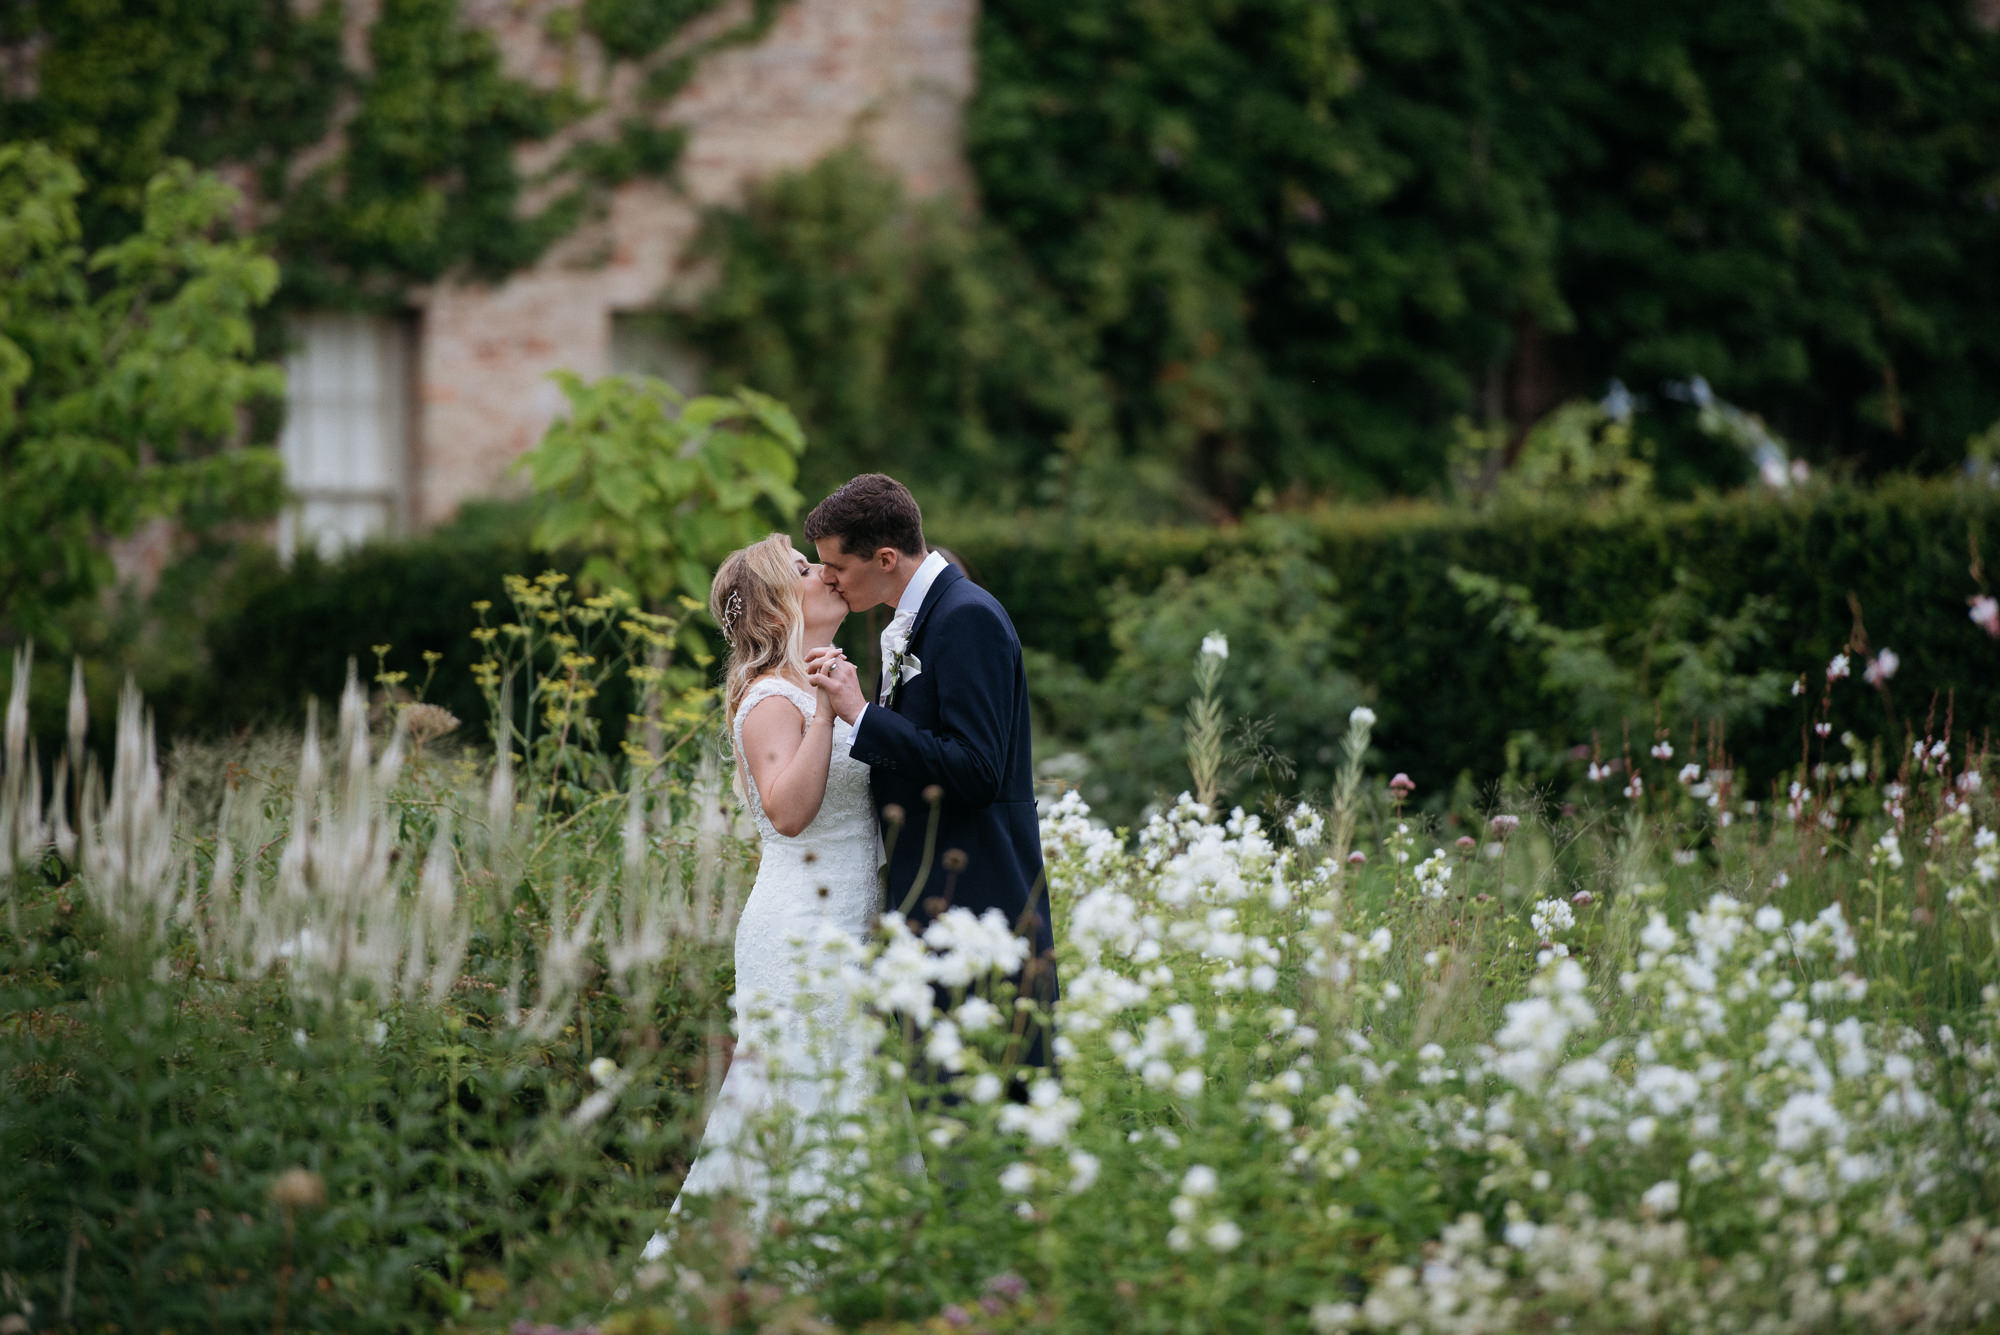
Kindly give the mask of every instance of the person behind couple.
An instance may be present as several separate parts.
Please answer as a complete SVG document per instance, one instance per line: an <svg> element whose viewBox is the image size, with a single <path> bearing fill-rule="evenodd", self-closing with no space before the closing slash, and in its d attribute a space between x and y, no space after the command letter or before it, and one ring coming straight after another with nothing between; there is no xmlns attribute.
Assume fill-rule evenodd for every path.
<svg viewBox="0 0 2000 1335"><path fill-rule="evenodd" d="M834 492L808 515L804 529L821 557L821 576L854 612L886 604L896 609L882 635L882 678L873 701L863 697L852 667L829 651L808 651L807 659L836 713L853 725L851 755L871 766L873 799L890 842L886 907L904 912L918 931L948 908L999 913L1030 945L1030 959L1012 984L1048 1008L1058 999L1051 919L1034 794L1027 686L1018 635L1001 604L925 544L921 513L907 488L883 474L863 474ZM1024 1066L1053 1066L1047 1010L1038 1018L1019 1012L1014 1058Z"/></svg>
<svg viewBox="0 0 2000 1335"><path fill-rule="evenodd" d="M709 606L728 643L723 692L737 757L736 784L761 837L759 872L739 917L734 945L736 988L731 1000L738 1045L672 1214L690 1197L733 1193L761 1218L779 1181L791 1195L811 1197L827 1188L828 1162L819 1117L856 1114L866 1099L855 1073L864 1070L872 1042L839 969L855 956L878 916L880 848L866 767L849 755L850 730L807 679L807 650L829 645L848 608L784 534L775 534L724 559L713 581ZM776 1144L759 1133L775 1115L792 1130ZM656 1233L645 1254L652 1261L667 1252L669 1235Z"/></svg>

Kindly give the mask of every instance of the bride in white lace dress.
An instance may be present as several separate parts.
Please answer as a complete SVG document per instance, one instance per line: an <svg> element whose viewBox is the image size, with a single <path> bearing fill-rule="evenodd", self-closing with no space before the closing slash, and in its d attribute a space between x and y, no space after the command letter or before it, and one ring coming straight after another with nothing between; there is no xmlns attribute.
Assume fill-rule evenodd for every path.
<svg viewBox="0 0 2000 1335"><path fill-rule="evenodd" d="M805 650L830 643L848 608L784 534L775 534L726 558L712 583L711 608L729 644L724 698L736 748L738 785L762 839L760 870L739 919L735 943L736 989L732 1001L738 1044L697 1153L671 1211L676 1216L690 1197L732 1194L759 1219L777 1195L809 1199L823 1190L832 1148L828 1122L861 1107L871 1030L862 1022L840 966L853 959L879 913L880 836L869 793L869 769L849 756L851 727L835 717L823 690L807 685ZM646 1247L646 1260L658 1259L669 1248L668 1234L656 1233Z"/></svg>

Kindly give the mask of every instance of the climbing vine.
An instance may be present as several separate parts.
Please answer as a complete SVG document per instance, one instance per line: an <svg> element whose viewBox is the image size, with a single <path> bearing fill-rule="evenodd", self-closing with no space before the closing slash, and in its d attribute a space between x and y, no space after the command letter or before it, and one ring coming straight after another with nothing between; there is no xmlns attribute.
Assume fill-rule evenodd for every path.
<svg viewBox="0 0 2000 1335"><path fill-rule="evenodd" d="M27 0L0 8L0 140L39 139L73 159L94 186L84 227L93 240L109 242L134 227L143 186L170 157L246 170L260 199L259 224L285 264L280 302L293 307L395 302L409 287L457 270L497 278L532 263L603 204L607 190L638 175L672 180L685 136L651 116L715 50L758 40L790 0L757 0L743 20L677 44L692 23L720 7L721 0L574 0L547 16L547 35L560 46L589 37L613 64L641 66L643 95L610 133L576 142L545 172L531 176L516 165L519 148L548 140L602 109L604 92L573 79L542 89L507 72L491 34L467 23L460 0L384 0L366 35L366 59L351 67L342 56L344 6L337 0L306 6L281 0Z"/></svg>

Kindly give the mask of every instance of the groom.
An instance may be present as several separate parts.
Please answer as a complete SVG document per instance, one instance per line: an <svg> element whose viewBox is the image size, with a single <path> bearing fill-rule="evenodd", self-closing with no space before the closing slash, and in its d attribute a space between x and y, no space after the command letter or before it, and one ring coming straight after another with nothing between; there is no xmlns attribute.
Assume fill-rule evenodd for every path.
<svg viewBox="0 0 2000 1335"><path fill-rule="evenodd" d="M903 909L918 930L946 907L1000 911L1034 950L1017 982L1021 994L1051 1007L1058 996L1052 926L1032 784L1028 697L1019 639L1002 605L925 545L919 508L907 488L887 475L864 473L815 506L804 526L822 561L822 577L857 613L885 603L896 610L882 636L882 685L874 702L865 699L852 669L824 649L809 657L809 667L825 675L834 712L854 726L850 754L871 766L873 797L892 848L888 872L888 908ZM1051 1066L1047 1024L1017 1013L1020 1064Z"/></svg>

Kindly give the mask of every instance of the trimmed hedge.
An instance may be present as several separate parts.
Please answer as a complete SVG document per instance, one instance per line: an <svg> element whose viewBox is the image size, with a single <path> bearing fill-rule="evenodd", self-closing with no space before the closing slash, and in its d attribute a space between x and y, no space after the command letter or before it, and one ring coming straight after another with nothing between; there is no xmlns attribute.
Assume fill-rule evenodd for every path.
<svg viewBox="0 0 2000 1335"><path fill-rule="evenodd" d="M1334 577L1333 605L1322 613L1335 651L1321 659L1366 686L1378 715L1377 764L1410 773L1428 794L1443 794L1464 775L1483 785L1505 773L1509 735L1530 730L1560 745L1588 742L1569 703L1545 690L1535 653L1496 634L1449 581L1453 565L1524 585L1547 621L1568 628L1644 629L1649 606L1684 569L1705 585L1707 605L1725 615L1756 594L1776 600L1763 666L1806 674L1811 691L1727 740L1755 793L1795 767L1826 664L1853 632L1852 594L1863 614L1871 648L1893 647L1903 663L1890 688L1899 723L1922 728L1936 698L1940 728L1948 692L1960 737L2000 720L2000 647L1967 619L1974 553L2000 553L2000 493L1959 483L1894 481L1872 489L1836 488L1783 497L1749 494L1639 510L1517 509L1483 513L1413 504L1264 518L1228 529L1086 526L1003 517L933 517L931 529L1011 611L1025 644L1101 682L1113 673L1112 591L1121 584L1143 597L1173 584L1170 570L1200 577L1232 554L1312 553ZM371 644L392 643L391 663L421 677L423 649L444 653L431 696L470 722L485 716L470 677L472 601L488 597L503 606L502 576L578 565L533 549L524 510L496 506L416 541L370 546L334 562L303 557L289 572L270 568L246 580L237 608L208 628L209 669L200 679L153 691L164 731L210 731L298 717L307 694L334 699L351 656L372 672ZM1039 749L1053 755L1090 727L1072 687L1051 675L1039 701L1063 727L1044 727ZM1835 704L1834 725L1870 737L1891 734L1881 703L1863 699L1859 664ZM859 617L846 638L858 658L873 652ZM1653 726L1650 714L1630 720L1638 746ZM1186 782L1178 772L1143 776L1162 787ZM1695 720L1665 719L1679 742ZM1323 732L1335 737L1345 720L1327 718ZM1281 714L1292 702L1272 699L1261 707Z"/></svg>
<svg viewBox="0 0 2000 1335"><path fill-rule="evenodd" d="M508 607L503 577L559 569L574 574L581 560L537 551L529 538L533 517L523 505L475 506L452 525L411 540L374 542L332 560L302 552L289 569L269 562L241 572L231 608L207 627L207 670L186 680L149 684L149 697L165 735L222 731L302 719L308 696L328 707L338 698L351 658L365 683L377 669L371 646L388 644L390 667L409 672L412 688L424 678L423 651L443 654L427 698L450 709L470 726L486 718L486 709L470 670L478 654L469 633L477 623L473 602L491 599L499 613Z"/></svg>
<svg viewBox="0 0 2000 1335"><path fill-rule="evenodd" d="M933 538L954 550L1010 610L1026 643L1100 677L1113 658L1104 592L1121 581L1138 591L1160 586L1168 569L1202 573L1233 550L1270 548L1288 531L1304 531L1336 580L1347 670L1374 689L1381 766L1408 771L1429 793L1441 792L1463 775L1485 784L1505 772L1508 734L1531 729L1561 743L1581 743L1565 701L1544 691L1536 655L1494 633L1488 618L1471 613L1446 574L1454 565L1524 585L1547 621L1568 628L1642 629L1650 602L1673 587L1677 567L1701 580L1713 611L1731 613L1753 594L1774 598L1779 610L1768 630L1768 667L1806 674L1810 691L1727 744L1756 792L1795 766L1828 660L1849 641L1857 601L1871 648L1895 648L1903 666L1889 686L1898 716L1921 730L1936 697L1940 730L1948 693L1960 737L2000 718L2000 648L1967 619L1967 598L1978 591L1973 553L2000 553L2000 493L1959 483L1895 480L1870 490L1840 487L1784 497L1752 493L1640 510L1517 509L1479 513L1421 505L1333 510L1215 530L1024 525L1010 520L935 523ZM1883 736L1886 721L1880 703L1836 698L1834 727ZM1649 716L1632 720L1634 739L1651 736ZM1666 719L1680 738L1694 720Z"/></svg>

